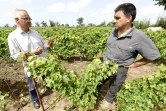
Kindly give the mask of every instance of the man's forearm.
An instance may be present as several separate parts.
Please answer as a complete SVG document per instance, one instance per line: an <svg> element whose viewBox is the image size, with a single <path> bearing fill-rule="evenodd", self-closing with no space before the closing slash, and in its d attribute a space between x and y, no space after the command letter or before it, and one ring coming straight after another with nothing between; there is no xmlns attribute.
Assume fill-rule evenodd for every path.
<svg viewBox="0 0 166 111"><path fill-rule="evenodd" d="M148 63L153 62L148 60L147 60L143 58L141 59L140 59L134 62L134 66L137 67L144 65Z"/></svg>
<svg viewBox="0 0 166 111"><path fill-rule="evenodd" d="M146 64L152 62L148 60L147 60L143 58L141 59L140 59L127 66L123 66L126 67L131 68L135 68Z"/></svg>

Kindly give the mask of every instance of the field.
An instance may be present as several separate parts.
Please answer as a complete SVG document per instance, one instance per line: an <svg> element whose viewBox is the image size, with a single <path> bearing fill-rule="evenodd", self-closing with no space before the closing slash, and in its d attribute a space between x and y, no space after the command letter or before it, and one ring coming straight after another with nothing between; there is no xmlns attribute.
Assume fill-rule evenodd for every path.
<svg viewBox="0 0 166 111"><path fill-rule="evenodd" d="M4 80L1 82L4 83L0 85L1 91L5 91L10 92L11 95L12 93L12 97L10 97L10 104L7 104L6 108L6 111L38 111L33 108L33 105L30 99L30 98L27 85L25 76L23 72L23 68L21 63L15 63L1 62L0 65L0 70L2 71L0 76L0 80ZM44 106L45 109L47 109L47 111L65 111L65 107L69 107L72 106L72 103L68 101L65 97L61 97L59 93L57 92L56 92L49 91L42 94L42 99ZM150 64L136 68L131 68L128 73L128 76L127 81L144 76L152 75L157 69L157 67L155 64L151 64L150 62ZM80 62L81 61L77 61L73 63L69 63L67 62L63 63L68 69L73 70L79 73L83 71L89 62L90 61L86 61ZM106 84L103 89L103 92L100 93L104 96L105 93L108 88L108 85ZM39 88L42 89L42 87L40 83L37 84L41 87ZM41 108L40 108L40 111L43 109ZM23 95L21 98L20 95ZM21 102L20 99L23 99ZM52 105L51 103L52 101Z"/></svg>
<svg viewBox="0 0 166 111"><path fill-rule="evenodd" d="M94 111L98 111L98 105L104 96L108 88L108 84L105 84L100 93L97 99L94 95L96 94L94 87L99 82L94 80L102 79L104 76L102 76L103 72L103 68L108 68L108 64L103 65L102 64L100 68L98 63L91 64L95 58L102 58L103 54L105 51L105 45L110 29L109 27L94 27L84 28L78 27L76 28L36 28L45 40L50 37L54 40L54 44L52 48L49 52L49 57L45 59L35 59L29 62L30 70L34 72L34 77L38 80L39 78L36 72L42 72L46 74L47 81L46 85L50 86L54 90L45 90L43 83L40 79L38 82L38 85L42 100L46 111L77 111L79 108L79 111L88 109ZM159 49L161 54L160 60L154 63L150 63L146 65L136 68L130 68L128 72L128 76L125 84L122 89L119 93L117 97L117 105L121 111L127 111L131 110L144 111L146 108L146 111L165 111L166 101L166 75L165 77L166 69L165 65L166 61L166 54L165 45L166 41L165 37L166 35L166 31L150 32L143 30L147 35L149 35ZM21 63L14 61L10 59L9 54L7 40L7 35L14 29L0 29L0 44L1 48L0 55L0 101L0 110L11 111L37 111L33 107L29 94L28 90L27 81L23 71L23 67ZM77 87L77 83L82 86L83 91ZM114 65L112 65L112 71L116 71ZM33 66L32 66L31 62L37 63ZM106 76L109 72L105 71L105 78ZM130 100L124 103L125 99ZM78 95L80 91L82 95ZM158 68L159 65L162 68ZM42 108L38 109L42 111Z"/></svg>

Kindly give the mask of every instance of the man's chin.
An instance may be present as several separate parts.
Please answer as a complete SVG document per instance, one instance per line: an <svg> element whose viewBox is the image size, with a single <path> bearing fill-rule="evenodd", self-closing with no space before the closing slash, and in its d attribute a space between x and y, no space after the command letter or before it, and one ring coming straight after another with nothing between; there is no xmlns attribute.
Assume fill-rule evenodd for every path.
<svg viewBox="0 0 166 111"><path fill-rule="evenodd" d="M115 29L118 29L118 27L115 27Z"/></svg>
<svg viewBox="0 0 166 111"><path fill-rule="evenodd" d="M26 25L30 26L28 27L31 27L33 25L30 23Z"/></svg>

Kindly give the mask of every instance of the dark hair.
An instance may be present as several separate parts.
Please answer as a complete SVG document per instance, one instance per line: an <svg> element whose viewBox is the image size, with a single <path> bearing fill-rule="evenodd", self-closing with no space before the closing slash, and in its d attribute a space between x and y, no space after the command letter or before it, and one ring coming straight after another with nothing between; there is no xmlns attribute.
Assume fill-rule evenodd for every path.
<svg viewBox="0 0 166 111"><path fill-rule="evenodd" d="M120 4L119 7L118 5L114 11L116 12L122 10L120 11L124 11L123 12L126 17L128 16L132 16L132 20L133 22L136 16L136 7L131 3L122 3L124 4Z"/></svg>

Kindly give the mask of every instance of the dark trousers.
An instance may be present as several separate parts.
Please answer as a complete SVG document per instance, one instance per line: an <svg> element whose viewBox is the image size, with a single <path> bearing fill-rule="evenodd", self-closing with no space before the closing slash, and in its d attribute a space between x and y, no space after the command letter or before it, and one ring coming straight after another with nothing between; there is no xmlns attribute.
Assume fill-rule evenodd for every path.
<svg viewBox="0 0 166 111"><path fill-rule="evenodd" d="M105 83L109 80L110 80L109 86L109 90L108 90L106 95L105 98L107 102L112 103L114 101L116 94L120 89L122 86L122 85L124 82L127 76L128 68L124 67L119 67L116 73L106 79L102 81L102 85L101 83L97 88L98 88L98 92L100 90Z"/></svg>
<svg viewBox="0 0 166 111"><path fill-rule="evenodd" d="M32 101L34 101L38 99L37 93L34 87L34 85L31 77L28 77L28 80L29 90ZM42 76L42 77L43 82L45 77L43 76Z"/></svg>
<svg viewBox="0 0 166 111"><path fill-rule="evenodd" d="M31 77L28 77L28 82L30 95L33 102L34 101L38 99L38 97L36 91L34 87L34 85Z"/></svg>

